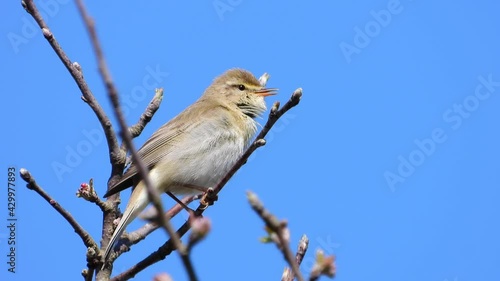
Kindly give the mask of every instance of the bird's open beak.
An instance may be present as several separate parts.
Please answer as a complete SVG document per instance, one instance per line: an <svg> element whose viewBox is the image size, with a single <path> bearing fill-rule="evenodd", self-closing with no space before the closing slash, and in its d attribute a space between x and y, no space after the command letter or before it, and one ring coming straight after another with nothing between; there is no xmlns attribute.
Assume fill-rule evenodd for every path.
<svg viewBox="0 0 500 281"><path fill-rule="evenodd" d="M259 90L258 90L254 92L256 95L264 97L275 95L277 94L278 89L276 88L264 88Z"/></svg>

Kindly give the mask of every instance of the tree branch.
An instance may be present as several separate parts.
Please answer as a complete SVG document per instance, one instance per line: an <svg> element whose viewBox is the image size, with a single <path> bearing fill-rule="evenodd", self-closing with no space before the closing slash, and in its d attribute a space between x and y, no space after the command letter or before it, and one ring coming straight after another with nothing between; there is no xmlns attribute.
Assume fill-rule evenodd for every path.
<svg viewBox="0 0 500 281"><path fill-rule="evenodd" d="M107 211L108 206L105 202L100 199L96 192L94 188L93 179L91 178L88 183L82 183L76 194L77 197L80 197L89 202L96 204L103 212Z"/></svg>
<svg viewBox="0 0 500 281"><path fill-rule="evenodd" d="M94 270L95 272L95 267L89 267L89 269L85 269L82 271L82 275L85 281L91 281L93 280Z"/></svg>
<svg viewBox="0 0 500 281"><path fill-rule="evenodd" d="M335 256L326 256L322 250L318 249L316 252L316 257L315 262L311 270L310 275L308 280L313 281L318 280L320 276L324 275L331 278L334 278L336 274Z"/></svg>
<svg viewBox="0 0 500 281"><path fill-rule="evenodd" d="M155 89L155 94L153 98L145 110L141 115L137 123L133 125L128 128L132 138L136 138L141 134L145 127L151 120L153 116L159 108L163 99L163 89ZM125 143L123 142L121 145L121 150L126 151Z"/></svg>
<svg viewBox="0 0 500 281"><path fill-rule="evenodd" d="M38 185L35 180L31 175L29 171L21 167L20 171L20 175L27 184L27 188L33 190L37 193L43 198L60 214L65 218L68 223L72 226L74 230L82 240L84 244L87 248L91 248L98 249L98 246L89 233L84 230L82 226L78 224L74 217L66 210L55 200Z"/></svg>
<svg viewBox="0 0 500 281"><path fill-rule="evenodd" d="M294 275L297 277L298 281L305 281L300 271L297 263L289 246L288 236L289 236L286 222L278 220L276 216L275 216L266 209L264 207L262 203L254 193L247 191L247 197L249 202L252 208L259 216L265 222L266 226L270 231L270 235L272 238L274 233L277 237L277 239L273 239L276 244L283 254L284 257L292 269Z"/></svg>
<svg viewBox="0 0 500 281"><path fill-rule="evenodd" d="M303 235L300 240L298 246L297 252L295 258L296 263L300 268L300 265L303 259L308 248L309 240L307 236ZM293 281L295 277L295 275L292 270L288 267L286 267L283 273L281 281Z"/></svg>
<svg viewBox="0 0 500 281"><path fill-rule="evenodd" d="M129 127L129 132L131 133L131 137L134 138L140 135L145 127L151 120L156 111L158 110L163 99L163 89L156 89L155 91L155 95L143 113L140 117L137 123L132 126Z"/></svg>
<svg viewBox="0 0 500 281"><path fill-rule="evenodd" d="M127 147L131 153L133 160L146 187L149 199L158 211L158 222L166 231L178 252L182 260L191 281L197 280L188 252L175 231L169 220L165 219L160 196L154 188L148 175L148 172L137 153L132 141L132 138L120 107L118 93L113 82L109 71L98 39L93 20L88 14L81 0L77 0L77 6L89 34L99 67L99 71L101 75L109 97L112 103L115 115L119 122L121 131L121 135Z"/></svg>
<svg viewBox="0 0 500 281"><path fill-rule="evenodd" d="M71 61L57 41L42 17L32 0L22 0L22 4L25 9L35 20L41 29L44 36L63 64L69 72L79 88L82 94L82 100L88 104L94 112L98 119L104 131L108 146L108 150L111 163L118 163L122 156L124 164L125 155L121 155L116 135L111 122L100 105L95 98L84 79L82 70L80 66L77 62L72 63Z"/></svg>

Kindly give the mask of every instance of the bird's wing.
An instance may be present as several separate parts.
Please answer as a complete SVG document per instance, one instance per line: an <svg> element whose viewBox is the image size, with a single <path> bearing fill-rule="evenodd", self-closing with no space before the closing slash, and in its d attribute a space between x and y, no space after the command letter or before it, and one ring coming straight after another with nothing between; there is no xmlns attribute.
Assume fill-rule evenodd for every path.
<svg viewBox="0 0 500 281"><path fill-rule="evenodd" d="M171 152L173 147L187 136L186 132L192 131L196 127L201 125L201 122L207 122L203 120L203 116L210 116L210 111L217 110L221 106L212 104L204 100L199 100L178 115L173 119L158 129L144 144L138 151L139 156L148 170L152 169L165 155ZM137 166L132 163L128 169L123 175L107 192L103 197L107 197L123 190L133 185L134 179L138 174ZM180 119L185 120L189 120L189 122L179 122Z"/></svg>

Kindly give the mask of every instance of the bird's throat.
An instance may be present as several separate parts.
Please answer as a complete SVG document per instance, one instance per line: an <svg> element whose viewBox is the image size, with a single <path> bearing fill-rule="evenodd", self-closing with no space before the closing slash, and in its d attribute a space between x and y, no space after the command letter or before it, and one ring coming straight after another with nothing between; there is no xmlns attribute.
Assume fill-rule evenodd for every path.
<svg viewBox="0 0 500 281"><path fill-rule="evenodd" d="M253 110L249 104L243 103L236 103L237 107L240 108L241 112L245 115L253 119L259 116L256 114L256 110Z"/></svg>

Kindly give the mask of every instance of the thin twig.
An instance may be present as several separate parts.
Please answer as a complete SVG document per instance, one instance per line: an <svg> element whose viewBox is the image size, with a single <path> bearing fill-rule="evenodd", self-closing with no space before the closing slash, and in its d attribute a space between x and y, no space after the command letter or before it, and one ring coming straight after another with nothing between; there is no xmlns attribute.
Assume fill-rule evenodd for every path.
<svg viewBox="0 0 500 281"><path fill-rule="evenodd" d="M20 174L22 178L27 184L27 188L33 190L39 194L43 198L61 215L65 218L68 223L72 226L74 230L82 240L84 244L88 248L93 248L98 249L98 246L89 233L84 230L82 226L78 224L74 217L66 210L55 200L38 185L28 170L21 168L20 170Z"/></svg>
<svg viewBox="0 0 500 281"><path fill-rule="evenodd" d="M302 89L300 88L294 91L291 97L283 107L280 110L278 101L273 105L267 121L261 132L257 136L255 140L232 167L230 171L215 185L213 189L214 193L218 193L235 173L243 166L254 151L261 146L265 144L264 138L271 129L278 119L290 109L297 105L300 101L302 94ZM127 280L134 277L135 275L149 266L163 259L171 253L174 249L170 239L155 251L136 264L112 279L114 281ZM190 228L189 222L185 222L177 231L177 236L182 237ZM206 205L200 204L194 213L197 216L201 216L207 207Z"/></svg>
<svg viewBox="0 0 500 281"><path fill-rule="evenodd" d="M76 194L77 197L80 197L89 202L96 204L101 210L101 211L106 212L108 207L108 204L101 200L97 194L94 187L93 180L94 179L90 178L89 183L82 183Z"/></svg>
<svg viewBox="0 0 500 281"><path fill-rule="evenodd" d="M323 250L317 248L315 262L311 270L310 275L308 280L313 281L318 280L321 275L324 275L331 278L334 278L336 274L335 255L327 256L324 254Z"/></svg>
<svg viewBox="0 0 500 281"><path fill-rule="evenodd" d="M293 274L297 277L298 281L303 281L304 279L300 271L297 263L290 248L288 240L286 233L286 222L281 221L275 216L266 209L264 207L261 201L257 197L257 195L249 191L247 193L247 197L252 208L266 224L266 227L270 230L272 234L276 234L278 240L276 244L283 254L285 259L288 263L291 268L292 268Z"/></svg>
<svg viewBox="0 0 500 281"><path fill-rule="evenodd" d="M137 123L133 125L128 128L132 138L136 138L141 134L145 127L151 120L153 116L159 108L163 99L163 89L161 88L155 90L155 94L153 98L150 102L145 110L141 115ZM124 141L121 146L121 148L124 152L126 150Z"/></svg>
<svg viewBox="0 0 500 281"><path fill-rule="evenodd" d="M119 122L121 131L121 135L127 147L131 153L133 160L146 187L149 199L156 208L158 212L158 222L166 231L172 240L175 247L178 251L191 281L197 280L190 258L186 249L177 235L170 221L165 219L160 196L157 191L153 186L149 178L147 170L139 156L133 144L131 135L126 124L119 102L118 93L113 82L109 71L98 39L93 20L88 14L81 0L77 0L77 6L89 34L99 67L99 71L105 84L108 95L113 105L115 116Z"/></svg>
<svg viewBox="0 0 500 281"><path fill-rule="evenodd" d="M155 94L153 98L150 102L145 110L140 117L137 123L129 127L129 130L131 134L131 137L134 138L140 135L145 127L151 120L156 111L158 110L163 99L163 89L160 88L155 90Z"/></svg>
<svg viewBox="0 0 500 281"><path fill-rule="evenodd" d="M87 269L83 271L82 270L82 274L83 276L85 281L91 281L93 280L93 276L95 269L96 268L90 267L88 268L90 269Z"/></svg>
<svg viewBox="0 0 500 281"><path fill-rule="evenodd" d="M75 62L73 64L57 41L42 17L32 0L23 0L22 4L25 9L35 20L41 29L44 36L73 78L82 93L82 99L91 107L98 119L104 131L108 146L108 150L111 163L117 163L121 156L123 159L123 164L125 160L125 155L121 155L116 135L111 122L100 105L95 98L87 84L83 76L83 73L79 64Z"/></svg>
<svg viewBox="0 0 500 281"><path fill-rule="evenodd" d="M298 246L297 252L295 257L295 261L299 267L303 259L308 248L309 240L307 236L303 235L300 240ZM290 269L290 267L286 267L283 273L281 281L293 281L295 277L293 270Z"/></svg>
<svg viewBox="0 0 500 281"><path fill-rule="evenodd" d="M41 29L43 35L66 68L76 83L82 94L81 99L89 105L95 114L104 132L108 148L108 153L110 161L112 165L111 178L117 177L123 173L123 169L126 157L125 153L122 153L118 144L118 141L111 122L100 105L95 98L84 78L81 66L76 62L72 62L63 50L41 15L36 6L33 0L22 0L22 5L27 12L31 15ZM105 222L111 222L112 218L109 215L105 217ZM94 265L89 265L88 271L93 272L92 267ZM115 195L113 199L117 200L120 195ZM101 204L101 209L105 206ZM110 212L105 212L105 214L110 214Z"/></svg>

